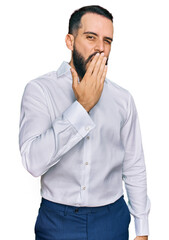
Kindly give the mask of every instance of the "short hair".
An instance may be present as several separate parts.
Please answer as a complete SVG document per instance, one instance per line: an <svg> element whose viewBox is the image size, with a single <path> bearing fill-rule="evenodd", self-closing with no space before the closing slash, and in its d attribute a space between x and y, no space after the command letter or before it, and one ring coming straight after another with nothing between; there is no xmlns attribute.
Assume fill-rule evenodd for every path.
<svg viewBox="0 0 169 240"><path fill-rule="evenodd" d="M105 17L109 19L113 22L113 17L111 13L106 9L98 5L89 5L91 6L86 6L74 11L71 16L69 20L69 24L68 33L74 35L72 34L77 34L79 27L80 29L81 20L82 16L86 14L87 13L94 13Z"/></svg>

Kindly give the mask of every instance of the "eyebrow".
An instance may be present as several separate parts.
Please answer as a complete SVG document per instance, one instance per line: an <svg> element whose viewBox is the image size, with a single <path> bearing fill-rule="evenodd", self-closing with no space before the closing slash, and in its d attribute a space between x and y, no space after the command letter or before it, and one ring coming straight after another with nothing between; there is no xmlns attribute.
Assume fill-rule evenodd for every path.
<svg viewBox="0 0 169 240"><path fill-rule="evenodd" d="M93 32L88 31L86 32L82 33L85 34L91 34L97 36L99 35ZM113 39L109 37L104 37L104 39L107 39L111 41L112 43Z"/></svg>

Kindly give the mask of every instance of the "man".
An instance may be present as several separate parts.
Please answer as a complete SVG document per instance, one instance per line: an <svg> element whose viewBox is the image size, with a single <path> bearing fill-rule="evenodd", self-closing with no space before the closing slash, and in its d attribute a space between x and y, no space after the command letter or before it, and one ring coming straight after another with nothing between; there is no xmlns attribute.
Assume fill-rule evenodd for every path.
<svg viewBox="0 0 169 240"><path fill-rule="evenodd" d="M35 177L41 176L41 190L42 200L35 227L36 240L60 240L64 239L73 240L127 240L131 213L135 217L136 240L147 240L149 232L148 227L148 214L151 207L146 188L146 171L137 111L131 93L106 78L108 59L113 39L113 17L107 10L99 6L88 6L75 11L71 16L69 23L69 32L66 37L66 44L72 53L70 64L63 62L57 72L51 72L29 82L26 87L22 98L19 141L22 159L24 167ZM123 197L122 180L124 181L129 202L127 207Z"/></svg>

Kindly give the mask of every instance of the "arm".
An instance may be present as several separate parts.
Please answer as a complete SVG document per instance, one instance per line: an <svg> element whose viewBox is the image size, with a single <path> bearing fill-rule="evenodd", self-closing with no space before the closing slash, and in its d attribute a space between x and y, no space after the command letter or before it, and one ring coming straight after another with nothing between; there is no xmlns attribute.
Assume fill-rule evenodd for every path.
<svg viewBox="0 0 169 240"><path fill-rule="evenodd" d="M51 167L56 164L60 160L62 156L72 148L93 129L95 125L86 111L79 102L75 101L72 105L65 110L62 115L51 122L50 115L43 90L37 82L30 81L26 87L23 96L21 106L20 122L19 137L19 145L23 164L26 169L35 177L40 176L46 172Z"/></svg>
<svg viewBox="0 0 169 240"><path fill-rule="evenodd" d="M134 216L135 224L136 235L138 236L136 239L140 240L148 238L149 231L148 226L148 216L150 209L150 201L147 195L147 186L146 173L146 169L143 150L142 145L141 135L138 117L136 108L133 99L131 95L129 95L128 107L128 111L126 120L121 131L121 135L122 141L124 147L125 153L123 165L123 171L122 176L125 183L125 186L129 202L128 201L128 206L131 214ZM142 239L141 236L145 236Z"/></svg>
<svg viewBox="0 0 169 240"><path fill-rule="evenodd" d="M72 86L77 100L67 109L63 113L63 114L52 123L50 119L50 115L43 90L35 81L30 82L27 86L24 93L21 106L20 128L19 139L20 150L24 167L34 176L39 176L43 174L60 160L62 156L72 148L93 129L95 125L87 112L96 104L100 97L103 89L107 68L105 67L106 59L104 56L99 54L94 58L86 72L85 76L79 84L78 81L78 77L76 71L72 69L72 77L73 79Z"/></svg>

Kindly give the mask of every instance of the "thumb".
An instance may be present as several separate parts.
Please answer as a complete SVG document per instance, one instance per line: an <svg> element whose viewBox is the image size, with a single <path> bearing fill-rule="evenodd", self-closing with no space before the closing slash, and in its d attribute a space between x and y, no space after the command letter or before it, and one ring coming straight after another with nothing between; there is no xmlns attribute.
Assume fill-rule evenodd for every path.
<svg viewBox="0 0 169 240"><path fill-rule="evenodd" d="M75 69L71 68L70 70L72 75L73 83L72 84L76 87L78 84L78 75Z"/></svg>

